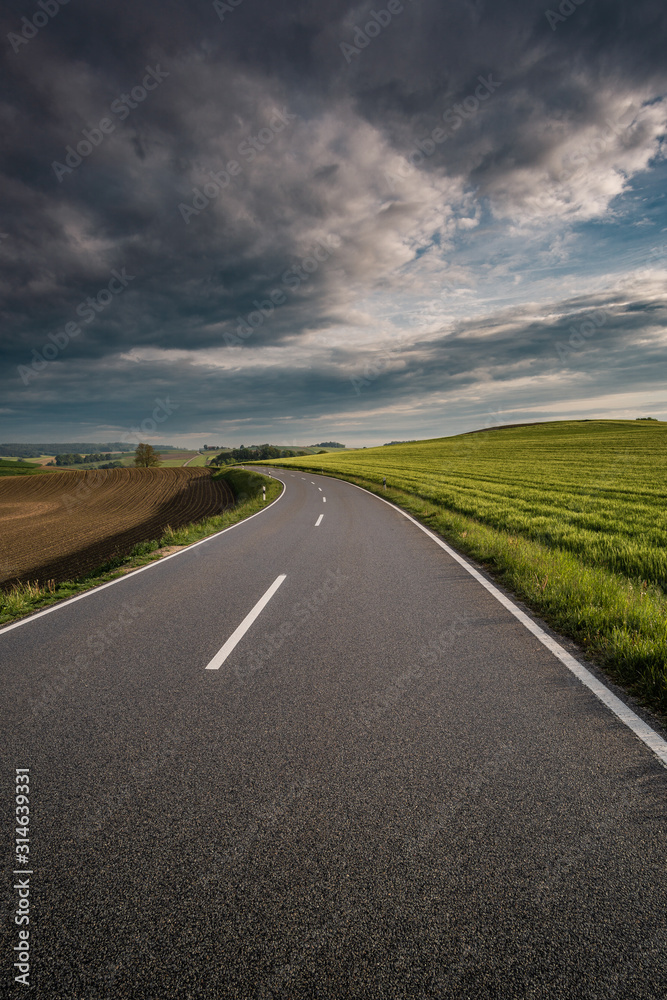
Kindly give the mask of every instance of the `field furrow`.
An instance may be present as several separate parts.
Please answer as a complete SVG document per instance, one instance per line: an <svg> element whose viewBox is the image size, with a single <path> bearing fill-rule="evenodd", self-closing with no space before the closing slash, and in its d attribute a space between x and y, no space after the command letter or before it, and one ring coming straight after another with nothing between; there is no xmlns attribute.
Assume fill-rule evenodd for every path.
<svg viewBox="0 0 667 1000"><path fill-rule="evenodd" d="M235 502L225 482L214 481L206 468L141 468L130 468L60 473L48 476L10 477L0 479L0 584L7 585L20 581L57 582L84 574L115 555L125 555L136 542L160 537L167 526L175 528L219 512Z"/></svg>

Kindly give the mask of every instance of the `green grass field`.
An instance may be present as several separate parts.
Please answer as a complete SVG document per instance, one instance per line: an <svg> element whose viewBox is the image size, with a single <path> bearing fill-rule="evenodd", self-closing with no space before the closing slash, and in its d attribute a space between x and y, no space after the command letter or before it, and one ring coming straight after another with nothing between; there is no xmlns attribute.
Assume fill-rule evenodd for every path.
<svg viewBox="0 0 667 1000"><path fill-rule="evenodd" d="M32 475L52 472L53 470L40 467L33 462L18 460L3 459L0 459L0 476Z"/></svg>
<svg viewBox="0 0 667 1000"><path fill-rule="evenodd" d="M186 458L171 459L167 457L169 453L164 451L161 461L161 467L180 467L184 466L191 467L205 467L207 458L213 456L207 456L191 450Z"/></svg>
<svg viewBox="0 0 667 1000"><path fill-rule="evenodd" d="M279 460L274 464L333 474L357 482L399 504L489 569L556 628L579 641L608 672L652 706L667 712L667 423L649 421L566 421L495 429L453 437L307 458Z"/></svg>

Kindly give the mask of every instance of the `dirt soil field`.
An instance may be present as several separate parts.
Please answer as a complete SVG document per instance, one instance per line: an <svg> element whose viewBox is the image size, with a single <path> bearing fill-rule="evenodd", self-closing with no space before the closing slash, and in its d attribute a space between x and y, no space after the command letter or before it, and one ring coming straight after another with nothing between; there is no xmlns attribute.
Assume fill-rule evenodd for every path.
<svg viewBox="0 0 667 1000"><path fill-rule="evenodd" d="M208 469L188 468L133 468L55 473L51 475L0 478L0 587L20 581L60 582L83 575L115 555L125 555L137 542L159 538L168 525L175 528L221 511L235 502L226 483L212 481Z"/></svg>

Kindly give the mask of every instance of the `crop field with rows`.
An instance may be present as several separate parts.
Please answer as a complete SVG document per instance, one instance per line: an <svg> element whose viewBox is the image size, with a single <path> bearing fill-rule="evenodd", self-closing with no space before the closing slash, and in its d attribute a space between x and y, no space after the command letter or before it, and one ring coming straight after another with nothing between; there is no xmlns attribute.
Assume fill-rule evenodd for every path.
<svg viewBox="0 0 667 1000"><path fill-rule="evenodd" d="M342 476L378 492L414 513L457 546L499 573L504 582L546 616L550 622L581 641L620 671L644 675L643 691L659 692L658 702L667 707L667 424L655 421L559 421L493 429L452 437L281 461L274 463Z"/></svg>
<svg viewBox="0 0 667 1000"><path fill-rule="evenodd" d="M214 481L207 469L189 468L127 468L6 477L0 478L0 586L20 581L57 582L82 575L116 555L124 555L138 542L160 537L168 526L175 528L219 512L235 503L232 493L225 481Z"/></svg>

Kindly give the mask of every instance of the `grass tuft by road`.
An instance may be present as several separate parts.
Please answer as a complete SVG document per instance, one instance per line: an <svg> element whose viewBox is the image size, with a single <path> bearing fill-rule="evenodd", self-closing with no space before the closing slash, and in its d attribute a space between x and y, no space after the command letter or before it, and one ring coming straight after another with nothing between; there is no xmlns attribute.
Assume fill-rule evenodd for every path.
<svg viewBox="0 0 667 1000"><path fill-rule="evenodd" d="M282 487L276 480L254 473L231 468L214 476L215 479L224 479L232 489L237 503L221 513L176 529L167 528L160 539L149 540L136 544L127 555L114 557L90 573L77 579L57 584L50 582L43 586L33 583L21 583L4 592L0 591L0 626L21 618L56 603L118 578L133 570L159 559L175 550L223 530L265 508L280 495ZM261 488L266 485L266 501L262 499Z"/></svg>

